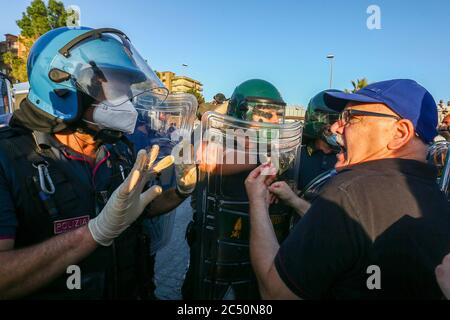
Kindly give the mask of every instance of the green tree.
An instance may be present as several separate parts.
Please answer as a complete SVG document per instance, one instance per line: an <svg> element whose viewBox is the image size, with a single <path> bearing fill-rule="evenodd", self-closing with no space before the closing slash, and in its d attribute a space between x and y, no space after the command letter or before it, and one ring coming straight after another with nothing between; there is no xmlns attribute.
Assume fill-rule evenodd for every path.
<svg viewBox="0 0 450 320"><path fill-rule="evenodd" d="M67 12L62 2L54 0L49 0L47 6L43 0L33 0L31 3L22 14L22 19L15 21L21 31L18 41L25 47L24 54L19 57L10 52L5 53L2 58L5 63L9 65L12 70L11 73L12 78L16 79L21 82L27 81L26 63L30 49L35 41L42 35L48 31L55 28L61 27L66 25L67 16Z"/></svg>
<svg viewBox="0 0 450 320"><path fill-rule="evenodd" d="M48 3L47 9L48 13L48 18L50 29L54 29L62 26L66 26L67 22L68 14L62 2L54 0L49 0Z"/></svg>
<svg viewBox="0 0 450 320"><path fill-rule="evenodd" d="M196 98L199 106L205 102L204 96L196 89L192 88L187 91L187 93L194 95Z"/></svg>
<svg viewBox="0 0 450 320"><path fill-rule="evenodd" d="M365 87L369 84L367 78L361 78L363 79L358 79L355 81L352 80L351 82L353 87L354 88L350 90L346 89L345 90L346 93L354 93L361 89Z"/></svg>
<svg viewBox="0 0 450 320"><path fill-rule="evenodd" d="M6 64L11 68L10 77L17 80L20 82L28 81L27 80L26 63L23 58L20 58L11 52L5 52L2 57L5 64Z"/></svg>

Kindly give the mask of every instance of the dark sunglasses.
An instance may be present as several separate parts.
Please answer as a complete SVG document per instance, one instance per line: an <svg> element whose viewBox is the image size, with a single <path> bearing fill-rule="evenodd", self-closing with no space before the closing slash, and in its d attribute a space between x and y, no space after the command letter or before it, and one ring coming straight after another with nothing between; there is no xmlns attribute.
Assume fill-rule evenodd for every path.
<svg viewBox="0 0 450 320"><path fill-rule="evenodd" d="M266 112L256 108L253 110L253 114L256 115L257 115L266 119L270 119L269 120L274 116L273 113L269 112ZM277 115L279 114L277 111Z"/></svg>
<svg viewBox="0 0 450 320"><path fill-rule="evenodd" d="M381 117L392 118L397 120L401 120L402 118L397 116L381 113L366 111L351 109L350 109L342 111L339 115L339 121L343 122L344 124L348 123L356 116L368 116Z"/></svg>

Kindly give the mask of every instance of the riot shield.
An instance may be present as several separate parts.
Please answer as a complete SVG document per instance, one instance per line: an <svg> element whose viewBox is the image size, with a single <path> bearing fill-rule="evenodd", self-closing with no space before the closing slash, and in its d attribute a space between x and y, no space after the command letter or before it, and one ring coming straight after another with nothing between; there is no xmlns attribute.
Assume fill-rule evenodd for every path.
<svg viewBox="0 0 450 320"><path fill-rule="evenodd" d="M438 184L441 191L444 192L448 199L449 194L450 176L450 159L449 155L450 147L450 142L446 141L441 141L434 144L429 148L428 153L428 159L429 163L435 165L438 171Z"/></svg>
<svg viewBox="0 0 450 320"><path fill-rule="evenodd" d="M173 93L168 95L165 101L159 104L154 103L149 96L137 96L137 103L138 119L134 133L128 137L134 143L136 151L140 149L145 149L149 150L154 144L159 145L160 149L158 160L172 153L173 148L185 138L190 138L197 108L197 100L193 95L184 93ZM175 215L170 213L150 219L146 219L144 223L150 235L151 241L151 255L167 244L171 237L173 228ZM175 187L175 180L174 167L165 170L156 179L154 183L159 185L165 190Z"/></svg>
<svg viewBox="0 0 450 320"><path fill-rule="evenodd" d="M203 149L201 153L205 157L196 160L208 164L203 171L201 162L197 186L193 196L193 221L186 232L191 251L190 265L183 291L184 299L216 299L220 300L239 299L259 299L257 284L250 261L249 252L249 214L248 200L243 181L256 166L269 160L278 168L278 179L287 181L291 186L295 186L295 172L297 168L296 158L297 150L301 143L302 126L300 122L278 124L258 122L250 122L208 111L202 118L200 146L194 147ZM270 205L270 215L279 243L288 235L289 227L290 209L281 204Z"/></svg>

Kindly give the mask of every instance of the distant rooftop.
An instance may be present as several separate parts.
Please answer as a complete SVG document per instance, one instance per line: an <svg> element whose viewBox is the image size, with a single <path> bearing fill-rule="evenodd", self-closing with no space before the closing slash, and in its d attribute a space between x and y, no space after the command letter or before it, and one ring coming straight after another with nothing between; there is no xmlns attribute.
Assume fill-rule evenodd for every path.
<svg viewBox="0 0 450 320"><path fill-rule="evenodd" d="M175 75L175 73L171 71L162 71L160 72L161 74L166 73L170 73L174 74L173 80L180 79L184 79L195 83L202 86L202 83L199 81L186 76L180 75Z"/></svg>

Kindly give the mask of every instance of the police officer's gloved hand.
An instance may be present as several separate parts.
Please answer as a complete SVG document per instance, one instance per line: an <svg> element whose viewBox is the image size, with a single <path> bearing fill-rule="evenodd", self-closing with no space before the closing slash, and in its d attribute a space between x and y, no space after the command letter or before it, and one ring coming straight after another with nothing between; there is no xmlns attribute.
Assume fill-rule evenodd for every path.
<svg viewBox="0 0 450 320"><path fill-rule="evenodd" d="M196 185L197 179L197 169L196 165L194 161L194 150L193 145L188 142L183 141L179 146L181 147L178 154L178 158L175 164L175 170L177 189L177 193L182 197L188 197L194 190Z"/></svg>
<svg viewBox="0 0 450 320"><path fill-rule="evenodd" d="M177 189L179 194L186 197L190 195L194 190L196 185L197 179L197 169L195 164L191 164L187 165L183 164L176 164L175 167L176 179L177 185Z"/></svg>
<svg viewBox="0 0 450 320"><path fill-rule="evenodd" d="M135 164L129 175L126 179L113 193L104 208L97 217L89 221L88 227L95 241L104 246L108 246L112 244L113 240L117 237L131 224L137 219L147 205L162 192L161 186L155 186L142 193L145 186L155 173L157 173L174 163L172 156L164 158L154 166L153 165L157 155L157 148L153 148L149 155L145 150L139 151Z"/></svg>

